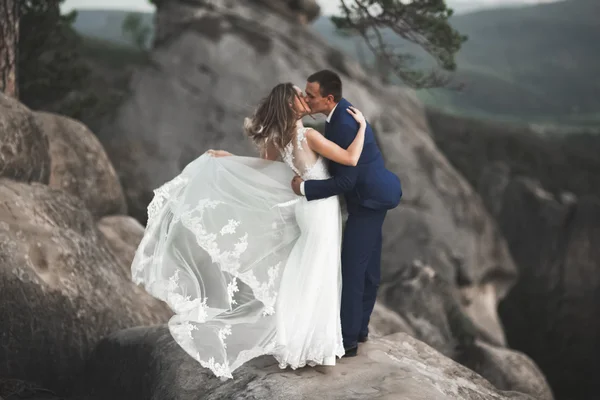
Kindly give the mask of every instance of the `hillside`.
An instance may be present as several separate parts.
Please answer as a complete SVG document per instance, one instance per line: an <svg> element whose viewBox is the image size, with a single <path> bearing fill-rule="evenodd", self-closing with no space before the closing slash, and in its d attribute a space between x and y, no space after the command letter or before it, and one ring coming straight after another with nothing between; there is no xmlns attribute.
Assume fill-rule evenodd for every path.
<svg viewBox="0 0 600 400"><path fill-rule="evenodd" d="M600 124L600 96L600 82L596 78L600 65L600 54L597 50L596 38L600 37L600 26L597 22L597 17L600 13L600 3L593 0L572 0L533 6L495 9L454 16L452 23L460 32L470 37L458 56L458 67L457 80L466 85L462 92L442 90L421 91L420 96L427 103L450 112L483 117L490 116L541 122L558 122L568 124ZM344 50L356 56L360 53L352 40L337 36L333 26L327 18L321 18L314 25L317 31ZM365 49L359 58L371 62L370 54ZM388 40L400 43L393 35L388 35Z"/></svg>
<svg viewBox="0 0 600 400"><path fill-rule="evenodd" d="M452 114L509 121L524 121L544 124L583 125L600 125L600 82L596 78L600 65L600 58L594 38L600 37L600 24L596 23L600 11L600 3L593 0L571 0L534 6L493 9L455 16L452 23L461 32L468 35L469 39L458 56L457 80L465 85L462 92L441 89L420 91L419 95L426 104ZM120 28L128 12L114 10L80 10L74 27L84 35L122 44L130 44ZM314 21L313 28L332 44L368 65L372 64L373 56L359 39L345 38L336 34L334 26L326 16ZM153 25L153 14L145 13L142 18L149 27ZM386 39L399 45L399 39L389 33ZM418 51L415 47L405 43L408 52Z"/></svg>

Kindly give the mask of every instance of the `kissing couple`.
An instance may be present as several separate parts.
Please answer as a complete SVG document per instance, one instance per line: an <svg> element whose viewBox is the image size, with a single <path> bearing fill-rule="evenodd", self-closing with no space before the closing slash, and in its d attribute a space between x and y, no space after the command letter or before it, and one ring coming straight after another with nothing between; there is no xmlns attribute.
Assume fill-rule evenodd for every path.
<svg viewBox="0 0 600 400"><path fill-rule="evenodd" d="M371 128L362 113L342 97L342 81L335 72L324 70L309 76L304 93L291 83L278 84L259 104L252 117L245 120L244 130L260 151L261 158L239 157L222 150L210 150L185 167L182 173L158 189L148 209L148 224L132 265L132 279L154 296L166 302L175 313L169 322L169 329L175 341L191 356L220 378L232 378L232 372L248 361L262 355L274 356L281 368L336 364L336 358L356 356L359 343L367 341L369 320L376 300L380 277L383 224L387 211L399 205L402 194L400 179L387 169ZM324 135L302 124L303 116L320 113L327 117ZM343 229L339 196L345 197L348 218Z"/></svg>

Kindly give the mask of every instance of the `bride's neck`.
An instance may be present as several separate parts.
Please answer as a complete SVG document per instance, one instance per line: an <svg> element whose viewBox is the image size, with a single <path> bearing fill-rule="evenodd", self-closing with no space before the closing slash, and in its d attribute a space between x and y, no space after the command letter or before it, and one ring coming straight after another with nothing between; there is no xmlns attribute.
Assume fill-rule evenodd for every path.
<svg viewBox="0 0 600 400"><path fill-rule="evenodd" d="M303 123L302 118L301 118L297 120L296 123L297 128L302 128L304 127Z"/></svg>

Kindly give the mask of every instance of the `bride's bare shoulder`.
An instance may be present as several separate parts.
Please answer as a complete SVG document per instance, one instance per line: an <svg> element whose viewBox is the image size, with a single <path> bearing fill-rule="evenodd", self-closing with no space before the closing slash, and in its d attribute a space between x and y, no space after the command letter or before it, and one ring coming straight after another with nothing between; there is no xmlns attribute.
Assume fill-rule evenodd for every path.
<svg viewBox="0 0 600 400"><path fill-rule="evenodd" d="M308 127L305 132L305 135L308 140L316 140L323 139L324 137L322 133L313 128L309 127Z"/></svg>
<svg viewBox="0 0 600 400"><path fill-rule="evenodd" d="M311 127L307 127L305 131L305 135L307 136L311 135L312 136L318 135L319 136L323 136L322 133L315 129Z"/></svg>

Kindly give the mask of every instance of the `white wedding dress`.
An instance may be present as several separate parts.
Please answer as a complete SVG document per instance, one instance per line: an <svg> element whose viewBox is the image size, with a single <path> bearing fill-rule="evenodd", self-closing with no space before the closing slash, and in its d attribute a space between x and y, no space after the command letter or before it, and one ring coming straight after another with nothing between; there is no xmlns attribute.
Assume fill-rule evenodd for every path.
<svg viewBox="0 0 600 400"><path fill-rule="evenodd" d="M311 202L294 194L289 186L295 173L306 179L329 179L325 160L308 148L305 137L306 128L299 126L296 138L280 153L285 163L236 156L215 158L206 154L189 164L181 174L155 191L155 196L148 209L148 224L132 265L132 279L154 296L166 302L175 313L169 322L169 329L176 342L191 356L219 377L232 379L232 372L250 359L267 354L275 356L281 368L298 368L307 365L334 365L336 358L344 355L340 319L341 275L341 217L339 199L335 197Z"/></svg>

